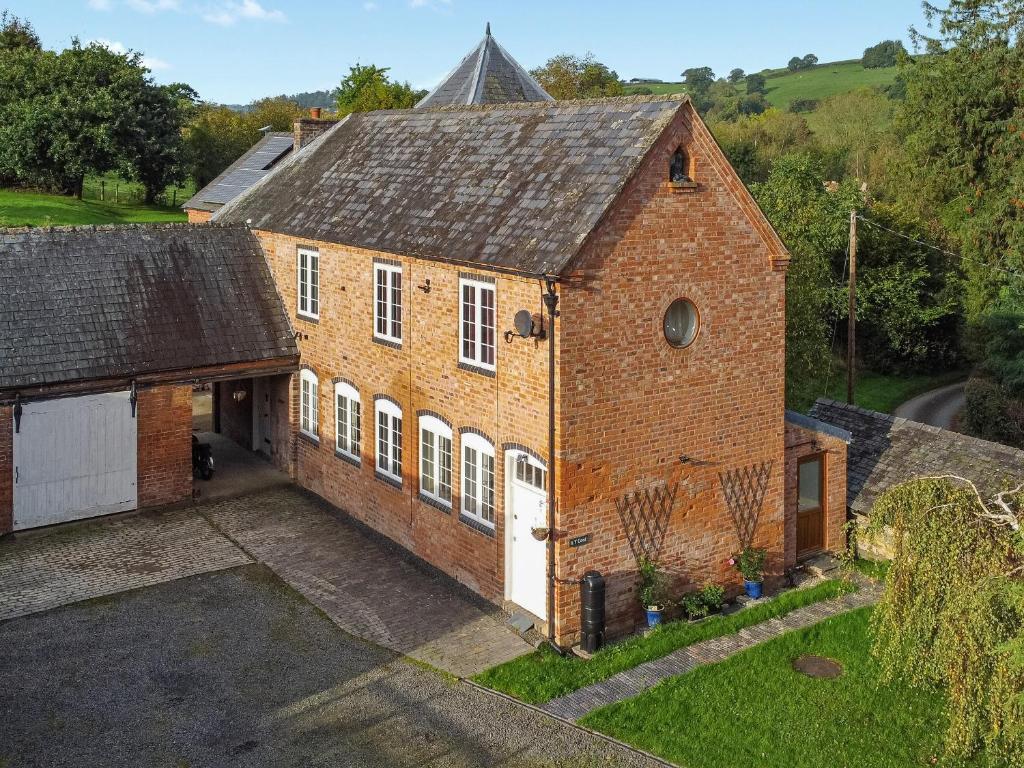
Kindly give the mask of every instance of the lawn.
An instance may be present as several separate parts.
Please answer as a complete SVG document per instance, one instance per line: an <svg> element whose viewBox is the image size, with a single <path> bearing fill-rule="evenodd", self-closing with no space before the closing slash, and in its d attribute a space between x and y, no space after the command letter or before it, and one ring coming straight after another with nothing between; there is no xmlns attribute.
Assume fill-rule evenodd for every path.
<svg viewBox="0 0 1024 768"><path fill-rule="evenodd" d="M953 371L907 375L885 374L864 370L858 373L855 383L855 404L867 409L891 414L902 403L929 390L966 379L967 371ZM826 389L824 376L805 387L805 391L794 398L787 406L801 412L806 412L817 397L828 397L842 402L846 402L846 372L844 367L835 364Z"/></svg>
<svg viewBox="0 0 1024 768"><path fill-rule="evenodd" d="M636 636L602 649L588 661L572 656L562 657L546 647L527 655L490 669L475 677L476 682L533 704L544 703L648 661L665 656L675 650L705 640L726 635L819 601L839 596L855 589L849 581L829 580L808 588L788 591L771 600L728 616L718 616L696 623L681 621L671 622L644 636Z"/></svg>
<svg viewBox="0 0 1024 768"><path fill-rule="evenodd" d="M80 200L70 197L34 192L0 190L0 227L73 225L122 223L186 221L186 215L179 209L156 206L134 205L122 205L94 200Z"/></svg>
<svg viewBox="0 0 1024 768"><path fill-rule="evenodd" d="M863 87L884 86L892 84L896 79L898 67L865 69L858 60L822 64L812 69L798 72L791 72L787 69L775 70L766 73L767 100L772 106L785 110L795 99L812 99L819 100ZM657 94L671 94L685 92L685 87L681 82L626 85L627 93L645 87ZM744 85L740 82L739 91L745 91Z"/></svg>
<svg viewBox="0 0 1024 768"><path fill-rule="evenodd" d="M735 768L777 766L789 768L818 768L828 766L867 768L901 768L946 763L940 758L945 725L942 696L895 685L879 685L877 667L870 655L870 608L863 608L759 645L718 664L706 666L667 681L636 698L592 712L580 721L585 725L689 768ZM845 671L838 679L811 679L791 669L792 660L807 652L839 660Z"/></svg>

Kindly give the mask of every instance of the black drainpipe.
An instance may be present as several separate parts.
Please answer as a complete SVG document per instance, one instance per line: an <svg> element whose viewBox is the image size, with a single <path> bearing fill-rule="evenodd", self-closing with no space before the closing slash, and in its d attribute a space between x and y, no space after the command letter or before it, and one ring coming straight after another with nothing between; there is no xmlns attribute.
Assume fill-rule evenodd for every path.
<svg viewBox="0 0 1024 768"><path fill-rule="evenodd" d="M547 553L548 557L547 572L548 579L547 592L547 608L548 644L562 656L566 652L555 641L555 519L555 425L555 327L556 319L560 314L558 310L559 296L556 290L556 279L551 276L544 276L547 290L543 298L548 314L548 468L547 501L548 524Z"/></svg>

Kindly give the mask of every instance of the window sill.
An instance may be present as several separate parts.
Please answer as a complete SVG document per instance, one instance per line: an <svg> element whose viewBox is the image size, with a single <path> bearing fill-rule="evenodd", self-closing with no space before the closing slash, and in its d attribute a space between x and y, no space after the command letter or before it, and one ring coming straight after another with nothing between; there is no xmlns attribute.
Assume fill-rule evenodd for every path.
<svg viewBox="0 0 1024 768"><path fill-rule="evenodd" d="M300 430L298 433L298 437L303 440L312 445L318 447L320 446L320 441L319 437L309 434Z"/></svg>
<svg viewBox="0 0 1024 768"><path fill-rule="evenodd" d="M496 538L496 533L495 528L483 523L460 512L459 517L460 522L461 522L474 530L491 538Z"/></svg>
<svg viewBox="0 0 1024 768"><path fill-rule="evenodd" d="M418 496L419 500L423 503L447 514L451 514L452 510L451 506L447 505L443 502L424 494L421 491Z"/></svg>
<svg viewBox="0 0 1024 768"><path fill-rule="evenodd" d="M693 181L680 181L682 182L669 181L670 187L674 193L692 193L698 191L698 183Z"/></svg>
<svg viewBox="0 0 1024 768"><path fill-rule="evenodd" d="M372 342L393 349L398 350L402 350L402 343L399 341L395 341L374 336L372 338Z"/></svg>
<svg viewBox="0 0 1024 768"><path fill-rule="evenodd" d="M467 371L491 378L496 378L496 370L485 368L477 365L465 362L460 360L458 364L459 369Z"/></svg>
<svg viewBox="0 0 1024 768"><path fill-rule="evenodd" d="M315 316L308 315L297 312L296 317L297 319L311 324L318 325L320 320L319 315Z"/></svg>
<svg viewBox="0 0 1024 768"><path fill-rule="evenodd" d="M336 449L335 452L335 457L357 468L361 468L361 460Z"/></svg>
<svg viewBox="0 0 1024 768"><path fill-rule="evenodd" d="M401 491L403 487L402 482L391 476L385 474L380 471L375 469L375 475L376 479L397 490Z"/></svg>

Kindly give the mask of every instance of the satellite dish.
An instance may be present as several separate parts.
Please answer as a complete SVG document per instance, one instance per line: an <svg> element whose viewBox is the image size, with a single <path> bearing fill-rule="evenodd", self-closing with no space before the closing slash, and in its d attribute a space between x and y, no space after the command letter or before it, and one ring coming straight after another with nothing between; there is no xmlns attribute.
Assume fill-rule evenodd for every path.
<svg viewBox="0 0 1024 768"><path fill-rule="evenodd" d="M525 308L516 313L514 320L515 329L520 336L524 338L530 338L533 334L533 317L531 312Z"/></svg>

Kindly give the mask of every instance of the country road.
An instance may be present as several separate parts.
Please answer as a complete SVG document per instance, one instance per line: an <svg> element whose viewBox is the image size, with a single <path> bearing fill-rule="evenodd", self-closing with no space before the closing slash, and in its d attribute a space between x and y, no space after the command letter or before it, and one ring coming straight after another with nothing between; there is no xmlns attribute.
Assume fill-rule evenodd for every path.
<svg viewBox="0 0 1024 768"><path fill-rule="evenodd" d="M958 415L965 405L964 382L959 382L929 391L911 399L898 406L895 412L896 416L946 429L955 429L955 423Z"/></svg>

